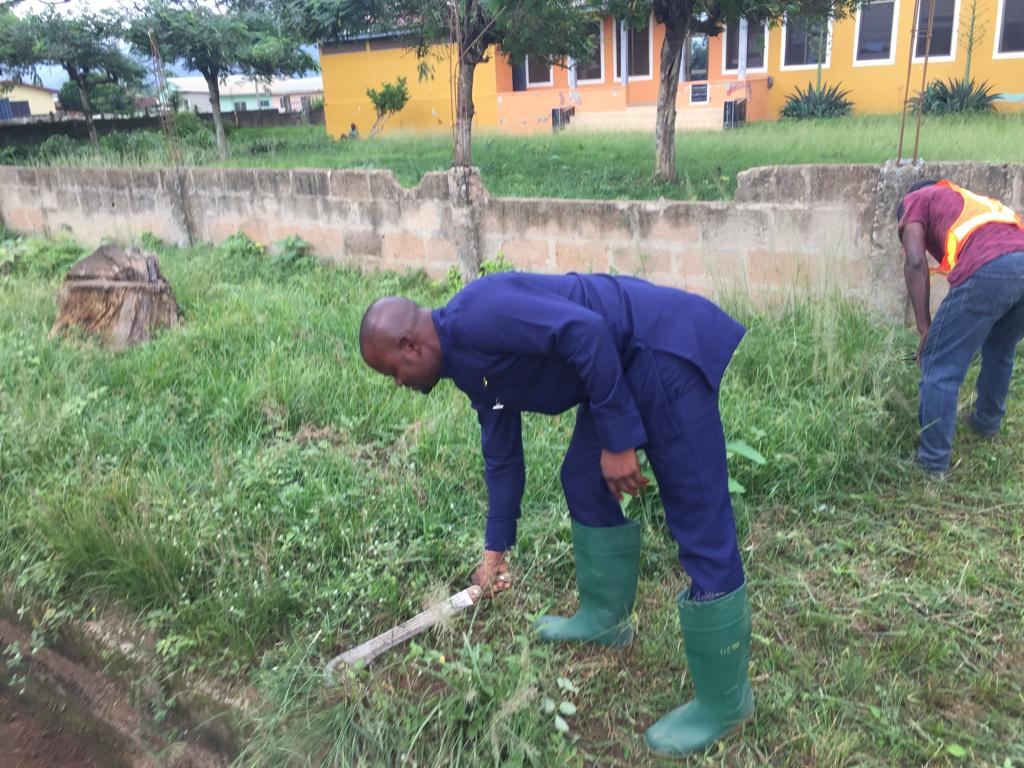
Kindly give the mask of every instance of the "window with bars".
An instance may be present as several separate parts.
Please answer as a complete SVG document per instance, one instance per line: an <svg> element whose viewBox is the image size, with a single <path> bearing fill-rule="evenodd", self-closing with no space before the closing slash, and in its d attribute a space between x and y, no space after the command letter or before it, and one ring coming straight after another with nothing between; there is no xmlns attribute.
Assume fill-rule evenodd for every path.
<svg viewBox="0 0 1024 768"><path fill-rule="evenodd" d="M552 84L552 68L550 64L539 57L526 57L526 63L527 83L532 86L547 85Z"/></svg>
<svg viewBox="0 0 1024 768"><path fill-rule="evenodd" d="M998 54L1024 54L1024 0L1002 0L999 20L998 47Z"/></svg>
<svg viewBox="0 0 1024 768"><path fill-rule="evenodd" d="M954 40L953 35L956 5L956 0L934 0L934 15L932 25L932 33L929 58L941 58L952 57L954 53ZM924 58L927 43L928 22L931 11L931 0L922 0L919 4L917 33L915 49L915 58Z"/></svg>
<svg viewBox="0 0 1024 768"><path fill-rule="evenodd" d="M576 60L576 73L577 81L600 81L604 79L603 62L603 21L595 21L588 25L588 34L591 44L591 48L587 55Z"/></svg>
<svg viewBox="0 0 1024 768"><path fill-rule="evenodd" d="M748 25L747 50L747 69L763 69L765 65L765 52L767 32L766 26L756 25ZM728 25L724 33L725 37L725 69L734 71L738 70L739 62L739 23Z"/></svg>
<svg viewBox="0 0 1024 768"><path fill-rule="evenodd" d="M826 64L828 56L828 20L814 21L808 21L794 18L786 20L783 64L788 67L807 66L815 66L820 63Z"/></svg>
<svg viewBox="0 0 1024 768"><path fill-rule="evenodd" d="M640 27L627 29L628 39L629 77L651 77L651 32L649 24ZM615 21L615 78L620 79L621 61L621 24Z"/></svg>
<svg viewBox="0 0 1024 768"><path fill-rule="evenodd" d="M688 37L684 51L685 58L682 73L683 80L708 80L708 39L706 35L695 35Z"/></svg>
<svg viewBox="0 0 1024 768"><path fill-rule="evenodd" d="M857 46L855 56L857 62L886 61L892 59L892 46L895 0L875 0L869 4L861 7L859 14L857 32Z"/></svg>

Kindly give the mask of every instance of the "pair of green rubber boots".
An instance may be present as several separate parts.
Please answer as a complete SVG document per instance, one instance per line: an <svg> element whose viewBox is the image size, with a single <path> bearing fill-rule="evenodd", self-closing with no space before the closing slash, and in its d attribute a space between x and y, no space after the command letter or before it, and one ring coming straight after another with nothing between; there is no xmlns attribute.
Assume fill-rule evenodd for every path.
<svg viewBox="0 0 1024 768"><path fill-rule="evenodd" d="M703 750L753 716L754 704L748 673L751 629L751 617L745 585L719 599L697 602L689 600L689 590L678 595L679 616L688 667L696 693L694 700L668 713L647 730L645 739L650 749L661 756L676 757ZM630 617L636 597L642 529L636 521L610 528L589 527L572 521L572 532L579 593L579 610L571 617L543 616L535 624L542 640L557 642L588 641L610 646L628 645L633 635Z"/></svg>

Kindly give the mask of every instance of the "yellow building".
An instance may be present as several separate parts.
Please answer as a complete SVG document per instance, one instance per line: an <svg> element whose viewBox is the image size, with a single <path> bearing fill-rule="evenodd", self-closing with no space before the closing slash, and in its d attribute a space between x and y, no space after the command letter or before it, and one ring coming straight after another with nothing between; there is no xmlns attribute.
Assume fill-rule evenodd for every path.
<svg viewBox="0 0 1024 768"><path fill-rule="evenodd" d="M6 119L27 117L46 116L55 111L54 97L57 91L39 86L8 82L0 84L0 119Z"/></svg>
<svg viewBox="0 0 1024 768"><path fill-rule="evenodd" d="M970 54L970 75L977 83L987 82L1002 98L995 103L999 110L1024 109L1024 0L936 0L926 80L962 78ZM911 54L915 0L874 0L849 18L834 22L830 26L822 79L846 89L857 113L899 113L905 89L908 60ZM815 78L817 58L812 51L814 34L783 24L769 30L767 38L768 73L773 77L773 86L769 93L769 112L776 115L790 92ZM920 91L930 0L920 0L920 28L911 64L911 96Z"/></svg>
<svg viewBox="0 0 1024 768"><path fill-rule="evenodd" d="M680 128L719 128L733 116L743 114L747 120L774 119L794 89L815 81L820 60L822 81L848 91L856 113L897 113L902 107L909 63L911 96L920 90L931 0L920 0L918 36L912 41L916 0L872 0L849 17L818 25L806 25L784 19L776 25L747 25L746 57L739 49L740 29L735 23L713 38L696 37L687 42L677 105ZM571 112L569 122L592 129L653 129L663 28L654 22L629 32L623 68L619 49L622 33L618 20L608 17L594 23L594 52L568 67L549 67L539 62L510 62L498 52L477 68L474 84L475 124L517 134L551 130L556 112ZM419 81L417 59L402 37L378 35L321 46L327 128L335 137L347 132L353 121L364 136L376 117L365 90L404 74L412 96L405 109L389 121L386 130L450 128L454 114L454 71L449 46L435 46L429 61L434 77ZM995 106L1002 111L1024 109L1024 0L936 0L926 80L963 78L970 58L970 76L1000 94Z"/></svg>
<svg viewBox="0 0 1024 768"><path fill-rule="evenodd" d="M321 65L323 81L326 129L334 137L349 134L351 125L355 124L361 136L366 137L376 119L374 107L367 94L367 88L379 89L382 83L393 82L401 75L406 78L411 98L405 108L387 121L385 131L450 129L454 120L455 73L453 47L448 45L433 45L425 61L430 70L429 77L419 78L420 62L414 50L408 48L410 38L391 35L369 35L356 39L321 45ZM497 125L497 109L495 63L493 55L489 61L476 66L474 82L475 125L492 127Z"/></svg>

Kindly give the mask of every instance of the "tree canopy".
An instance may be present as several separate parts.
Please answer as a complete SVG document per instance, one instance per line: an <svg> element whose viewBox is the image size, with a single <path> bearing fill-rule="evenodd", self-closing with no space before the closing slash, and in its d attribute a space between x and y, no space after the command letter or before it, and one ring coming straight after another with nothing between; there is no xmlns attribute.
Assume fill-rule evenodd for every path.
<svg viewBox="0 0 1024 768"><path fill-rule="evenodd" d="M219 85L226 75L236 73L268 78L277 75L298 75L317 68L315 61L303 50L296 34L281 22L276 4L265 0L226 0L214 8L198 0L148 0L141 13L132 20L128 37L136 49L148 53L150 49L149 30L153 30L162 59L167 62L177 61L189 69L200 72L207 82L220 154L226 160L227 146L221 115Z"/></svg>

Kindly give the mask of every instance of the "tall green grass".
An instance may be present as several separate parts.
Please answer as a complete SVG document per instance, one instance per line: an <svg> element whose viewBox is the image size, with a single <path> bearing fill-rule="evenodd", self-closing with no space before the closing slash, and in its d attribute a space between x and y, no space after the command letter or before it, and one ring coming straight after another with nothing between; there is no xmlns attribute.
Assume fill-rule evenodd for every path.
<svg viewBox="0 0 1024 768"><path fill-rule="evenodd" d="M648 765L640 733L657 717L690 694L672 600L684 581L655 494L646 494L628 508L646 527L635 645L625 652L537 645L528 632L533 615L574 607L574 570L557 470L572 429L572 414L524 420L528 474L519 541L513 557L517 588L326 690L319 675L327 657L409 617L431 599L466 585L479 556L486 503L475 418L464 397L446 383L429 397L394 389L360 362L355 333L363 308L378 295L402 292L430 305L445 302L449 289L418 274L364 274L279 258L238 236L220 247L156 248L185 315L185 327L118 355L87 338L47 339L55 314L54 244L7 238L0 247L0 324L0 585L5 596L35 618L125 611L153 634L165 671L191 670L254 686L262 697L239 766ZM741 734L693 762L702 764L869 765L967 764L1000 766L1024 759L1018 726L1024 716L1024 545L1020 378L1014 383L1004 438L994 444L959 436L951 481L936 487L913 473L909 460L915 436L915 368L901 359L915 348L912 334L882 324L836 296L824 302L797 296L769 313L732 301L731 309L750 329L725 380L721 400L727 435L755 445L768 459L763 467L740 461L730 468L748 492L735 500L755 616L753 670L759 715ZM575 705L568 735L557 732L544 698Z"/></svg>
<svg viewBox="0 0 1024 768"><path fill-rule="evenodd" d="M837 120L761 122L724 132L679 133L677 137L679 184L653 182L654 133L591 134L570 132L522 137L479 130L474 134L473 158L490 193L502 196L645 199L730 199L735 192L737 173L754 166L802 163L881 163L895 158L899 131L898 116L853 116ZM391 168L403 185L415 185L427 171L448 169L453 152L450 134L396 134L360 141L332 140L319 125L298 127L235 129L230 132L231 166L274 167ZM921 135L921 156L927 160L956 160L990 162L1024 162L1024 113L925 117ZM68 166L115 165L165 166L169 160L160 133L104 136L99 150L58 136L33 151L9 150L5 162L33 162ZM199 125L181 141L186 165L220 165L212 140Z"/></svg>

